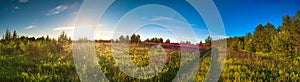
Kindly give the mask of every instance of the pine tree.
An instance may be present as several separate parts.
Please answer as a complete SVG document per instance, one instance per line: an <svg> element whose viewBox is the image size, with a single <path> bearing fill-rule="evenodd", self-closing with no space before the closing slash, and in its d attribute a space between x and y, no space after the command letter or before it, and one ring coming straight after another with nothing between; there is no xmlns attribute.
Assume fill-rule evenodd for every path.
<svg viewBox="0 0 300 82"><path fill-rule="evenodd" d="M140 35L133 34L130 38L130 42L133 43L137 43L141 42L140 37Z"/></svg>
<svg viewBox="0 0 300 82"><path fill-rule="evenodd" d="M263 50L265 52L270 52L271 51L271 47L272 43L270 42L272 42L272 38L275 34L276 33L276 29L271 23L268 23L264 26L265 32L264 40L265 38L264 44L265 42Z"/></svg>
<svg viewBox="0 0 300 82"><path fill-rule="evenodd" d="M65 32L63 31L59 37L58 38L59 43L63 46L66 45L68 45L66 44L70 42L70 41ZM85 38L80 39L81 41L85 41L89 40L85 37Z"/></svg>
<svg viewBox="0 0 300 82"><path fill-rule="evenodd" d="M211 46L212 44L212 39L209 35L206 40L205 38L205 44L203 45L207 46Z"/></svg>
<svg viewBox="0 0 300 82"><path fill-rule="evenodd" d="M127 42L131 41L130 40L128 35L126 35L125 40Z"/></svg>
<svg viewBox="0 0 300 82"><path fill-rule="evenodd" d="M251 52L255 52L255 47L253 39L253 35L249 32L249 34L248 32L244 38L244 49L247 51Z"/></svg>
<svg viewBox="0 0 300 82"><path fill-rule="evenodd" d="M166 43L170 43L170 40L168 39L164 42Z"/></svg>
<svg viewBox="0 0 300 82"><path fill-rule="evenodd" d="M150 42L149 38L148 38L143 42Z"/></svg>
<svg viewBox="0 0 300 82"><path fill-rule="evenodd" d="M289 15L285 15L287 16L282 17L282 25L285 26L289 26L291 22L291 19Z"/></svg>
<svg viewBox="0 0 300 82"><path fill-rule="evenodd" d="M229 42L228 45L229 48L235 50L239 50L238 43L239 45L239 38L237 37L233 37L235 38L229 38L228 41Z"/></svg>
<svg viewBox="0 0 300 82"><path fill-rule="evenodd" d="M244 37L239 37L238 40L237 44L238 50L244 50Z"/></svg>
<svg viewBox="0 0 300 82"><path fill-rule="evenodd" d="M67 35L66 34L64 30L58 38L58 41L67 41L68 39Z"/></svg>
<svg viewBox="0 0 300 82"><path fill-rule="evenodd" d="M159 38L159 43L162 43L163 42L163 38Z"/></svg>
<svg viewBox="0 0 300 82"><path fill-rule="evenodd" d="M3 39L8 40L12 39L11 38L11 32L7 29L6 28L5 38Z"/></svg>
<svg viewBox="0 0 300 82"><path fill-rule="evenodd" d="M261 24L259 24L256 28L254 34L254 38L255 42L253 43L255 43L255 47L257 51L264 51L265 45L266 45L265 38L266 40L265 33L266 33L263 25Z"/></svg>
<svg viewBox="0 0 300 82"><path fill-rule="evenodd" d="M16 30L14 30L13 34L13 38L15 41L18 37Z"/></svg>
<svg viewBox="0 0 300 82"><path fill-rule="evenodd" d="M200 46L204 46L203 42L201 40L198 45Z"/></svg>
<svg viewBox="0 0 300 82"><path fill-rule="evenodd" d="M119 38L120 43L121 42L125 42L125 38L122 34Z"/></svg>
<svg viewBox="0 0 300 82"><path fill-rule="evenodd" d="M50 41L51 40L48 34L46 37L47 42L48 41Z"/></svg>

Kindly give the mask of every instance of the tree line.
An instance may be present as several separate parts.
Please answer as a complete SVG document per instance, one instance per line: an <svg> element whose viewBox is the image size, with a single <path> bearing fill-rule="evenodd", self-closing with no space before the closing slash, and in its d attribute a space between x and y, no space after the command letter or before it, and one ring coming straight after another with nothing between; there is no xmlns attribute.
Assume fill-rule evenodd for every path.
<svg viewBox="0 0 300 82"><path fill-rule="evenodd" d="M22 36L18 35L18 34L15 29L12 34L9 29L6 29L6 31L1 40L1 42L7 43L11 41L56 41L65 43L69 43L72 42L71 38L67 36L65 32L64 31L59 35L57 39L53 38L51 38L47 35L46 37L43 36L35 38L35 37ZM126 35L127 36L121 35L118 39L112 40L114 39L108 40L94 40L97 42L123 42L138 43L142 42L141 39L141 36L138 34L133 33L135 34L130 35L132 36ZM164 39L160 37L161 38L154 37L152 38L148 38L145 40L143 42L163 43L171 43L171 41L170 39L166 39L164 42ZM212 39L209 35L207 39L205 39L205 43L204 44L201 40L198 44L197 42L197 45L204 46L211 46L212 42ZM193 44L189 41L182 41L179 43L188 44Z"/></svg>
<svg viewBox="0 0 300 82"><path fill-rule="evenodd" d="M96 40L96 42L108 42L112 41L117 42L126 42L135 43L139 43L143 41L141 41L141 38L140 40L141 36L138 34L132 34L131 36L127 35L126 36L122 35L117 39L113 40L114 39L106 41L104 40ZM171 43L171 40L169 39L164 40L164 39L160 37L161 38L155 37L151 38L148 38L145 40L143 42L147 42L160 43ZM212 44L212 39L209 35L205 40L205 42L204 44L201 40L198 44L197 42L197 45L202 46L211 46ZM182 41L179 43L186 44L193 44L189 41Z"/></svg>
<svg viewBox="0 0 300 82"><path fill-rule="evenodd" d="M282 24L276 28L275 26L270 23L268 23L264 25L261 24L257 25L253 34L249 32L245 36L237 37L231 37L226 39L228 48L234 50L238 50L242 51L242 50L250 52L261 52L274 53L283 55L292 56L299 55L300 53L300 13L298 10L295 15L295 16L292 17L288 15L286 15L282 17Z"/></svg>
<svg viewBox="0 0 300 82"><path fill-rule="evenodd" d="M58 39L51 38L47 35L45 38L44 36L36 38L34 37L23 36L19 36L15 29L12 34L8 28L0 41L0 54L19 54L36 55L41 54L52 53L56 54L64 52L66 50L65 48L72 42L70 37L67 36L65 32L62 32Z"/></svg>

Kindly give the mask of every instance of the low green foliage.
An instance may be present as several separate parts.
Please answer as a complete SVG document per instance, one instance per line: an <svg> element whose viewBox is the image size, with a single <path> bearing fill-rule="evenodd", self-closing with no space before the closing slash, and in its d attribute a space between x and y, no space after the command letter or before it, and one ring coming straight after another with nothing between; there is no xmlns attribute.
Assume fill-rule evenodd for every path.
<svg viewBox="0 0 300 82"><path fill-rule="evenodd" d="M76 72L73 61L70 48L63 49L62 52L54 54L51 50L45 51L42 49L49 49L41 45L39 41L36 42L31 42L23 47L30 45L38 48L31 48L36 50L31 50L31 52L37 51L41 52L40 54L28 53L23 51L22 46L19 52L15 52L10 54L1 54L0 57L1 66L0 71L0 80L5 81L71 81L80 81ZM294 59L263 55L247 53L246 52L228 51L227 57L223 71L220 78L220 81L286 81L298 81L300 80L299 76L300 72L299 68L299 59L295 58ZM102 45L96 47L100 65L107 78L112 81L171 81L176 75L180 65L180 56L178 52L170 52L166 55L170 56L170 60L163 69L158 75L152 78L143 80L144 79L138 79L128 76L119 70L112 56L111 50L109 45L106 46ZM150 49L147 47L135 47L135 49L131 49L132 55L131 54L132 59L136 65L142 66L146 66L149 62L149 56L144 52ZM195 79L195 81L204 81L209 68L211 59L210 56L206 56L199 64L199 70Z"/></svg>

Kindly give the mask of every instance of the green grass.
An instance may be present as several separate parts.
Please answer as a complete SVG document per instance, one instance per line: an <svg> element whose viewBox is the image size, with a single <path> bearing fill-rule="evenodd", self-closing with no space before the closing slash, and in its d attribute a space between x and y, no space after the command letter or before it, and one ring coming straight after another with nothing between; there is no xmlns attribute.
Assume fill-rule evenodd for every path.
<svg viewBox="0 0 300 82"><path fill-rule="evenodd" d="M40 46L36 45L34 49L40 49L37 51L42 51L44 50L43 54L31 54L23 52L22 50L13 52L9 54L1 54L0 57L0 80L3 81L69 81L80 81L75 69L75 65L74 65L71 51L71 48L66 48L59 53L51 51L52 50L44 51L50 48L38 45ZM228 51L224 67L221 74L220 81L229 81L227 82L236 81L296 81L300 81L299 57L292 58L286 57L274 56L270 53L263 53L259 52L255 54L251 54L246 52ZM128 76L117 67L116 62L113 58L110 46L97 46L96 49L99 60L99 64L102 68L101 70L104 72L106 77L111 81L133 81L137 82L142 81L161 81L163 82L168 81L172 81L177 74L179 68L181 64L180 61L180 56L179 52L170 52L166 54L172 59L167 63L159 74L151 78L147 79L139 79ZM146 66L150 63L148 54L142 51L147 51L151 48L140 46L135 46L135 49L129 49L131 53L130 57L134 62L136 64L141 67ZM198 82L204 81L210 65L211 60L211 56L209 54L200 62L197 74L194 80ZM121 49L119 52L123 52Z"/></svg>

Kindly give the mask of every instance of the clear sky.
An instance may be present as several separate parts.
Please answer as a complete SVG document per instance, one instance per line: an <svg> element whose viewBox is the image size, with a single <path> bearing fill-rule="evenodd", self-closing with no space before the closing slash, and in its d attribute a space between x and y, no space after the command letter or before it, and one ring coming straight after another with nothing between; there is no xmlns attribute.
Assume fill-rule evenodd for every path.
<svg viewBox="0 0 300 82"><path fill-rule="evenodd" d="M83 1L84 0L0 0L0 33L4 34L6 28L13 30L17 30L20 35L33 36L44 36L49 35L52 37L57 37L61 31L66 31L71 36L77 14ZM113 34L122 34L122 32L116 31L115 33L115 25L120 24L119 22L122 17L125 19L132 19L125 22L129 25L139 23L145 23L150 22L160 24L167 24L175 28L191 28L195 32L197 40L202 40L207 37L208 33L206 26L201 17L191 6L184 1L176 0L142 0L144 1L136 0L129 1L125 0L120 0L113 4L108 9L104 16L100 25L100 30L96 32L96 37L102 39L110 39ZM282 16L287 15L294 15L295 11L300 10L300 0L214 0L221 16L225 27L226 36L240 36L244 35L248 32L253 32L255 28L258 24L266 24L268 21L276 26L280 25ZM154 36L171 38L171 41L175 41L174 37L170 31L162 26L149 24L151 25L141 26L139 27L143 27L135 32L141 34L142 38L143 39ZM160 4L158 5L147 6L136 8L139 6L151 3L149 4ZM183 30L182 30L181 34L189 34ZM121 27L125 28L127 27L123 26ZM189 40L188 38L184 40ZM165 6L158 6L163 5Z"/></svg>

